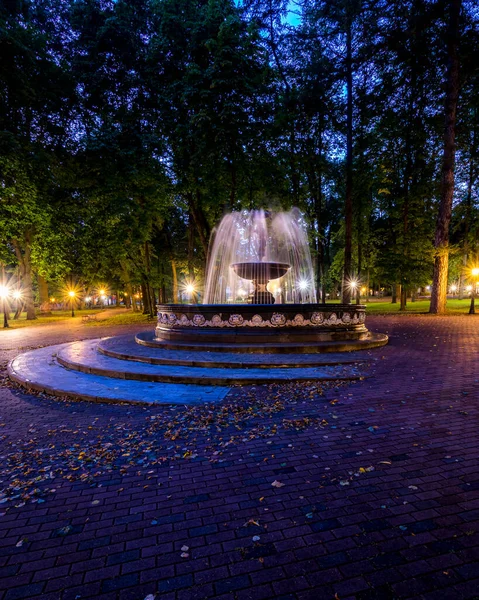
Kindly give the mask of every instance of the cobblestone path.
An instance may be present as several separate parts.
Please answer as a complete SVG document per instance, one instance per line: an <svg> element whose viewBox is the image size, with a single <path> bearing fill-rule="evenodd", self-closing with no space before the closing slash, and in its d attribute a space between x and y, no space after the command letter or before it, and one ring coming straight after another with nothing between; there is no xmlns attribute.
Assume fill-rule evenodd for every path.
<svg viewBox="0 0 479 600"><path fill-rule="evenodd" d="M78 403L26 394L4 380L0 392L0 600L28 599L177 600L212 598L223 600L299 599L479 599L479 317L368 317L368 328L390 335L390 345L368 352L371 376L355 384L307 383L233 388L220 407L148 407ZM134 327L110 328L84 326L73 318L71 323L0 332L0 356L4 374L6 362L20 352L33 347L133 331Z"/></svg>

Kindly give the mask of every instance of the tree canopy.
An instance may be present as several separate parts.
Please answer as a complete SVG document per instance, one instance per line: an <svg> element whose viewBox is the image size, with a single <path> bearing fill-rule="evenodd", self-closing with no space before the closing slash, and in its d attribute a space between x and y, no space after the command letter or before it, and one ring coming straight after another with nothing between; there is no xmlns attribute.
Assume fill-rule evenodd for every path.
<svg viewBox="0 0 479 600"><path fill-rule="evenodd" d="M10 276L21 280L29 319L35 317L35 301L42 303L46 281L52 293L65 280L80 282L86 292L103 282L128 296L141 292L146 312L153 312L156 301L177 301L181 282L203 279L210 233L225 212L242 209L298 206L307 216L319 298L342 293L346 302L351 299L350 281L356 279L368 290L391 290L405 309L407 297L432 282L434 265L445 252L450 255L449 282L465 288L464 268L478 251L479 210L479 14L472 0L389 0L301 0L294 4L259 0L19 0L0 3L0 237L0 261ZM454 49L458 63L454 139L444 146L445 117L451 109L451 53ZM447 146L452 153L455 186L445 191L444 168ZM454 43L451 47L451 14L458 13ZM450 193L450 224L437 216L447 214L446 196Z"/></svg>

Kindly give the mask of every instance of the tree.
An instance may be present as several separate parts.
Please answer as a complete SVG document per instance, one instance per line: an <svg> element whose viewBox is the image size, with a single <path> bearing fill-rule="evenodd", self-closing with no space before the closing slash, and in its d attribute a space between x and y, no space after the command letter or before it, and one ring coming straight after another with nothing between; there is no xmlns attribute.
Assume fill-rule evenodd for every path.
<svg viewBox="0 0 479 600"><path fill-rule="evenodd" d="M441 198L435 236L435 249L436 253L434 265L433 285L431 297L430 312L436 314L441 314L445 312L446 305L449 250L449 229L451 218L454 187L455 144L456 122L456 112L459 90L459 53L458 49L460 33L460 24L461 0L449 0L449 19L447 37L447 54L448 60L446 80L444 147L442 165L441 190Z"/></svg>

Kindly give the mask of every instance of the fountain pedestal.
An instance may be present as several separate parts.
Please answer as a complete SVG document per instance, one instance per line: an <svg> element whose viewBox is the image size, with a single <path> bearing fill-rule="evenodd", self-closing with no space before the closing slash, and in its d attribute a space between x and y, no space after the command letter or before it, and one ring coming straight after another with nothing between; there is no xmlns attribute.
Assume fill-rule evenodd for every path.
<svg viewBox="0 0 479 600"><path fill-rule="evenodd" d="M246 262L234 263L230 266L240 278L252 281L255 287L253 294L251 296L251 304L266 305L275 303L274 295L266 289L269 282L282 277L289 271L290 265L286 263L257 261L255 262Z"/></svg>

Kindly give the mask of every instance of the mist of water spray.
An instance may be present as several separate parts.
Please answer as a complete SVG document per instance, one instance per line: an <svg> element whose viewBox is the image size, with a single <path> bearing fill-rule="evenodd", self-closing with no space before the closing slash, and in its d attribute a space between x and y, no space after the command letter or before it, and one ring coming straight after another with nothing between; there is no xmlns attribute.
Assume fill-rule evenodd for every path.
<svg viewBox="0 0 479 600"><path fill-rule="evenodd" d="M316 303L315 281L306 229L306 223L302 214L297 208L287 212L276 213L261 210L234 212L225 216L213 234L209 252L204 300L204 304L247 303L254 289L253 283L238 276L231 265L244 262L259 263L284 263L290 266L283 277L270 281L267 288L274 296L276 303Z"/></svg>

